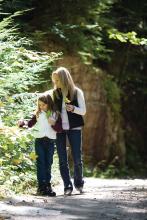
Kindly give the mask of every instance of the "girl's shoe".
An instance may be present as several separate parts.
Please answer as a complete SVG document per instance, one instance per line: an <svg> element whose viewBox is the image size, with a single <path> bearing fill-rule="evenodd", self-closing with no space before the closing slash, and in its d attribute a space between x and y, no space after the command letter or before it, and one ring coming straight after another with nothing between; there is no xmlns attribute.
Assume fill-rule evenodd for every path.
<svg viewBox="0 0 147 220"><path fill-rule="evenodd" d="M38 195L42 196L46 196L55 197L56 195L56 194L52 189L50 182L49 184L44 184L38 187L37 192Z"/></svg>
<svg viewBox="0 0 147 220"><path fill-rule="evenodd" d="M55 197L56 195L56 194L53 190L50 183L46 186L46 196Z"/></svg>
<svg viewBox="0 0 147 220"><path fill-rule="evenodd" d="M46 186L44 185L42 185L38 187L37 191L37 195L41 196L45 196L46 194Z"/></svg>

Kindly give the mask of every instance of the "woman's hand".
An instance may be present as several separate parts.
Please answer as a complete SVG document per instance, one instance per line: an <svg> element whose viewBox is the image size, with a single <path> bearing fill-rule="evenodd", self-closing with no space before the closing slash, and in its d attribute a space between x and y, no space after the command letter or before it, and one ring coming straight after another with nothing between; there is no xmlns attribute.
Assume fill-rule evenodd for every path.
<svg viewBox="0 0 147 220"><path fill-rule="evenodd" d="M70 112L74 112L74 105L66 104L66 110Z"/></svg>

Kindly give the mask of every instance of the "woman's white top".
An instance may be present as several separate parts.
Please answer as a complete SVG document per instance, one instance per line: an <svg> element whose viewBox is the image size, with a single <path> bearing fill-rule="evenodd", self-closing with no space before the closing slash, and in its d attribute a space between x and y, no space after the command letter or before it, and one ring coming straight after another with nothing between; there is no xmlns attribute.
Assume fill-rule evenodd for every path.
<svg viewBox="0 0 147 220"><path fill-rule="evenodd" d="M74 110L73 112L80 115L85 115L86 113L86 107L84 95L82 90L76 87L77 91L77 97L78 105L79 105L78 107L74 106ZM66 109L66 105L64 101L65 96L64 98L63 96L62 107L61 113L62 121L62 128L65 130L69 130L69 122L67 113ZM45 92L46 93L47 93L51 95L52 98L53 94L53 89L51 89ZM80 127L76 127L78 128L72 128L78 130L82 128Z"/></svg>
<svg viewBox="0 0 147 220"><path fill-rule="evenodd" d="M86 111L86 107L83 91L81 89L77 88L76 87L77 91L77 97L78 105L79 105L78 107L74 106L74 111L72 112L80 115L85 115ZM63 96L62 107L61 115L62 119L62 126L64 130L69 130L69 122L67 113L66 109L66 105L64 101L64 97ZM75 129L81 129L81 127L76 127L78 128L72 128Z"/></svg>

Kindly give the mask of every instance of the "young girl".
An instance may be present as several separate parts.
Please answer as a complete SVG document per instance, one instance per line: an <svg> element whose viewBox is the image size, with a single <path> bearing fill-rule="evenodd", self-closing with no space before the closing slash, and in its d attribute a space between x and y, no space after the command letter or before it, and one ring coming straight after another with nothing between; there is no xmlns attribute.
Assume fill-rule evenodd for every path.
<svg viewBox="0 0 147 220"><path fill-rule="evenodd" d="M20 120L18 124L20 128L21 127L25 127L25 126L29 127L29 128L34 126L35 124L35 134L34 132L35 140L35 149L37 157L37 172L38 188L37 193L40 195L53 196L51 197L56 196L56 193L52 190L51 183L51 167L53 162L54 146L55 141L56 137L56 133L51 126L54 125L56 116L55 107L54 109L54 104L50 95L45 93L41 95L40 95L37 102L37 108L34 115L33 115L31 119L27 121L25 120Z"/></svg>

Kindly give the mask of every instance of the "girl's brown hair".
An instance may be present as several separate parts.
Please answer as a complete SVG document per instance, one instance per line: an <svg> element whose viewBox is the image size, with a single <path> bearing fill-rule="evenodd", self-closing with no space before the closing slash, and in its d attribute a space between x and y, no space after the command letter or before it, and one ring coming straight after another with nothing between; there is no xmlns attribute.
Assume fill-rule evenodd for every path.
<svg viewBox="0 0 147 220"><path fill-rule="evenodd" d="M43 102L43 103L47 104L48 108L49 111L54 112L55 110L55 106L51 96L49 94L45 93L43 94L42 94L38 97L37 101L37 105L36 112L35 111L37 118L39 114L41 110L40 111L39 105L39 101Z"/></svg>

